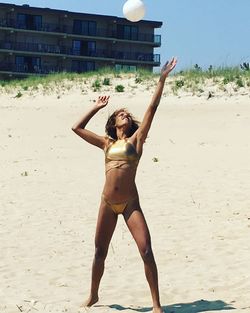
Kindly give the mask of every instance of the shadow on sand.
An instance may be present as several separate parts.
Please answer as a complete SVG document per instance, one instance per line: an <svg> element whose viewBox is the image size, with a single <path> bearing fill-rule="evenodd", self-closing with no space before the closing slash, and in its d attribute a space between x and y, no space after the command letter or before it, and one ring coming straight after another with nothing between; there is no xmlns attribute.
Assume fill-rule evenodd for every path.
<svg viewBox="0 0 250 313"><path fill-rule="evenodd" d="M235 309L235 308L224 302L220 300L212 301L203 300L199 300L191 303L182 303L174 304L166 306L162 306L164 313L194 313L223 310L231 310ZM152 311L152 307L124 307L120 305L116 304L109 305L110 308L120 311L125 310L132 310L136 312L150 312Z"/></svg>

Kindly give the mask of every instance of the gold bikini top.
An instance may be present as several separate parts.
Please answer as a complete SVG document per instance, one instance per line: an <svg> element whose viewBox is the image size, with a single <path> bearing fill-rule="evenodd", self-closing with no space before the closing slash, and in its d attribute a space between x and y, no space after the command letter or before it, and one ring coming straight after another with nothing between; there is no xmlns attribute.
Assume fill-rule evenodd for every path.
<svg viewBox="0 0 250 313"><path fill-rule="evenodd" d="M128 164L135 168L137 167L139 161L139 157L133 144L131 143L126 139L122 139L122 140L113 141L107 148L105 151L105 155L106 171L107 172L113 168L118 168L124 165L124 164Z"/></svg>

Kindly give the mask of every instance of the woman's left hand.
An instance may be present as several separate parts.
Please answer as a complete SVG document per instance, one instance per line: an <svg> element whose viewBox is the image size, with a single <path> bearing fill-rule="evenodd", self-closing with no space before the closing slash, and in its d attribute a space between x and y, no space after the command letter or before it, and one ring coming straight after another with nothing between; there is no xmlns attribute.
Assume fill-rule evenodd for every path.
<svg viewBox="0 0 250 313"><path fill-rule="evenodd" d="M171 61L169 62L168 60L166 63L163 67L161 71L161 76L166 78L170 72L174 69L177 63L177 58L173 57Z"/></svg>
<svg viewBox="0 0 250 313"><path fill-rule="evenodd" d="M96 106L98 110L103 108L108 104L110 96L99 96L97 100L96 101L95 106Z"/></svg>

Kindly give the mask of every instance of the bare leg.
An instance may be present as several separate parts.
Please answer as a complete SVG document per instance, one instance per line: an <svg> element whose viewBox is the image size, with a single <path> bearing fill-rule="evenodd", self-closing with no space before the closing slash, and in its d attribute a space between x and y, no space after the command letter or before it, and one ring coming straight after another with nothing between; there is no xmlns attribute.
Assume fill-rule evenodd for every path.
<svg viewBox="0 0 250 313"><path fill-rule="evenodd" d="M136 242L144 263L145 274L149 285L152 297L153 303L153 313L163 313L163 311L160 304L158 282L158 276L156 264L154 258L153 252L151 247L151 243L150 234L143 214L140 208L138 200L131 204L124 212L124 218L129 229L132 235Z"/></svg>
<svg viewBox="0 0 250 313"><path fill-rule="evenodd" d="M109 244L116 226L117 220L117 215L102 201L100 207L99 212L96 229L95 242L95 254L93 262L92 269L91 289L89 298L85 302L82 306L87 306L89 307L96 303L99 299L98 294L99 286L104 270L104 263L107 255Z"/></svg>

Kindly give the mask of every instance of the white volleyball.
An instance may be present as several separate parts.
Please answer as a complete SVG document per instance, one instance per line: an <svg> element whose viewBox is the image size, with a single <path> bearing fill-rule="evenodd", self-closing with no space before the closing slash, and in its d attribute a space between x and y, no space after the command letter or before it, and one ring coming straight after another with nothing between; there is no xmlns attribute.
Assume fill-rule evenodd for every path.
<svg viewBox="0 0 250 313"><path fill-rule="evenodd" d="M124 4L123 9L123 13L126 18L127 19L132 22L136 22L141 20L144 16L146 11L144 3L140 0L129 0Z"/></svg>

